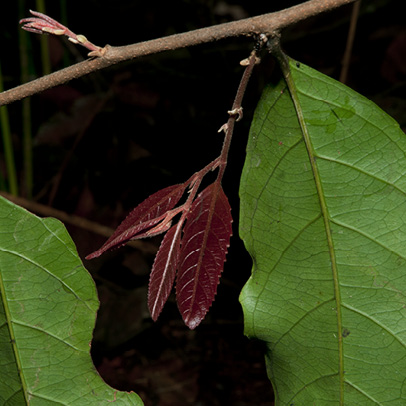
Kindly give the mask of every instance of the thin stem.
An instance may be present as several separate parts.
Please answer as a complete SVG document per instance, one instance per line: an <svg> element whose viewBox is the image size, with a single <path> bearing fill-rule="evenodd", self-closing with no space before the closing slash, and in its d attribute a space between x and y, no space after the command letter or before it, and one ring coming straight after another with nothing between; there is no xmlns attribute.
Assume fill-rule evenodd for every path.
<svg viewBox="0 0 406 406"><path fill-rule="evenodd" d="M32 198L33 180L32 132L31 123L31 103L30 98L27 98L22 101L22 128L23 150L23 163L24 167L23 174L23 189L22 193L28 198ZM19 29L20 56L21 82L26 82L29 80L30 62L28 57L29 53L29 38L27 32ZM25 0L19 0L19 15L21 16L25 7Z"/></svg>
<svg viewBox="0 0 406 406"><path fill-rule="evenodd" d="M227 163L228 155L231 143L235 122L240 120L242 116L242 101L250 78L255 65L258 61L257 50L254 50L248 59L248 63L245 69L236 94L231 111L229 111L230 116L226 124L222 128L225 132L224 140L219 160L219 170L217 178L217 182L221 182L224 174ZM263 39L266 39L265 35Z"/></svg>
<svg viewBox="0 0 406 406"><path fill-rule="evenodd" d="M31 103L29 98L22 100L22 121L23 143L23 148L24 182L23 187L23 194L28 198L32 198L33 182L33 164L32 137L31 114Z"/></svg>
<svg viewBox="0 0 406 406"><path fill-rule="evenodd" d="M51 68L50 57L49 46L48 37L43 35L40 39L41 58L42 66L42 73L43 75L47 75L51 73ZM36 7L39 12L43 14L45 14L46 13L45 4L44 0L36 0Z"/></svg>
<svg viewBox="0 0 406 406"><path fill-rule="evenodd" d="M216 183L220 184L224 174L227 163L228 153L230 148L233 132L235 122L239 120L242 116L242 100L255 64L258 62L257 49L255 49L251 54L247 61L246 67L241 80L232 106L232 110L228 112L230 116L226 124L221 127L220 131L224 130L225 134L222 148L220 156L193 175L187 180L186 184L189 184L189 195L185 203L181 206L183 211L179 223L182 224L185 220L199 188L203 178L207 173L219 167L219 171L217 176ZM262 40L259 44L262 46L267 39L266 36L261 36Z"/></svg>
<svg viewBox="0 0 406 406"><path fill-rule="evenodd" d="M361 4L361 0L359 0L354 3L352 12L351 17L350 25L347 39L346 48L343 59L342 69L341 71L339 80L343 83L346 83L347 79L350 61L356 31L356 27L359 15L360 8Z"/></svg>
<svg viewBox="0 0 406 406"><path fill-rule="evenodd" d="M255 49L249 57L233 103L232 110L228 112L230 116L226 124L221 127L220 132L224 129L225 133L222 149L219 157L207 165L202 169L190 177L186 182L189 186L189 195L185 203L174 211L171 212L170 219L175 215L181 211L182 213L181 218L179 219L177 227L182 227L189 212L204 176L209 172L219 167L219 171L215 182L218 191L221 187L221 183L227 163L227 159L230 146L235 122L241 118L242 114L242 100L255 64L258 60L257 55L257 49ZM213 199L211 204L214 206L217 199ZM263 35L263 44L267 38ZM208 211L213 214L213 207Z"/></svg>
<svg viewBox="0 0 406 406"><path fill-rule="evenodd" d="M6 106L0 106L0 113L1 131L3 140L4 154L6 166L7 174L8 186L9 192L13 195L18 195L18 186L16 168L14 158L14 154L11 133L10 127L8 110ZM3 89L3 77L0 63L0 93Z"/></svg>

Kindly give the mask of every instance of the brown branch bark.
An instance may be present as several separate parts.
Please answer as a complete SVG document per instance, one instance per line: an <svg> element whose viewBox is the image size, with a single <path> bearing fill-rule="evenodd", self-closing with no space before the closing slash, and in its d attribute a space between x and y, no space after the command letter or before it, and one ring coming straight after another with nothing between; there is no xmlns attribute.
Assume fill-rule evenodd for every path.
<svg viewBox="0 0 406 406"><path fill-rule="evenodd" d="M356 0L311 0L301 4L281 11L205 28L130 45L117 47L106 46L106 51L103 56L81 62L69 67L6 91L0 94L0 106L5 105L67 82L71 80L124 61L162 52L212 42L226 38L242 36L251 36L263 33L269 36L277 34L284 28L311 17L347 4L352 3Z"/></svg>

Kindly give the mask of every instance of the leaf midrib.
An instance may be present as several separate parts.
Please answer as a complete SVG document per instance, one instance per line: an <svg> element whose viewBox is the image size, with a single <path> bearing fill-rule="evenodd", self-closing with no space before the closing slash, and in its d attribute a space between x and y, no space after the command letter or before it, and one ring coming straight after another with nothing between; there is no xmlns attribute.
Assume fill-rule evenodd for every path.
<svg viewBox="0 0 406 406"><path fill-rule="evenodd" d="M303 137L314 177L315 185L319 200L321 213L324 224L331 263L331 268L333 279L334 291L334 295L336 303L337 325L339 368L338 372L340 384L339 397L340 401L340 405L344 405L344 358L343 351L342 328L341 296L338 278L338 272L336 259L332 235L330 227L330 219L318 169L316 163L316 158L304 116L298 96L296 86L291 73L290 64L288 58L283 55L280 63L294 106Z"/></svg>

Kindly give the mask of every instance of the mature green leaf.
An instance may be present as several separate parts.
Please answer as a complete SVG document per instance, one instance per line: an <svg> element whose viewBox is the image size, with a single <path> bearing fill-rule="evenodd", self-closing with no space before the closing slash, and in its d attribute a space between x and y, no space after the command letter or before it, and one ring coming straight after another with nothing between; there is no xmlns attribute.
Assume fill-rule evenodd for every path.
<svg viewBox="0 0 406 406"><path fill-rule="evenodd" d="M41 219L0 197L0 405L16 406L27 405L70 405L75 406L116 404L121 405L143 405L137 394L119 392L105 384L94 367L89 352L98 304L95 285L79 259L74 245L62 224L51 218Z"/></svg>
<svg viewBox="0 0 406 406"><path fill-rule="evenodd" d="M374 104L350 89L302 64L289 60L287 80L265 90L252 123L241 184L241 216L240 233L254 261L253 274L244 288L240 299L244 309L246 334L266 341L268 349L267 360L268 373L275 389L276 405L406 405L406 137L397 124Z"/></svg>

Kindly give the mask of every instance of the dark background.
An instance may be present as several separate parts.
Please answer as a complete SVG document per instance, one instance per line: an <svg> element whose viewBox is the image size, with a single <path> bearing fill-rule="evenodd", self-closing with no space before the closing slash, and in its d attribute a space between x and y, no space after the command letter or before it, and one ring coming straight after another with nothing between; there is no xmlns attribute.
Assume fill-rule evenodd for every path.
<svg viewBox="0 0 406 406"><path fill-rule="evenodd" d="M163 187L183 181L219 155L223 137L216 132L226 120L242 73L239 61L247 57L254 44L253 39L237 38L175 51L166 52L123 63L47 91L31 98L34 164L34 200L115 228L129 211L148 196ZM227 405L232 406L268 406L273 404L272 387L266 376L262 344L243 335L243 316L237 297L250 273L251 261L238 237L238 186L252 114L265 83L279 79L279 72L272 57L265 55L261 64L256 67L243 103L244 119L237 124L223 185L232 206L234 234L215 302L206 318L194 332L183 325L172 296L157 323L152 322L146 308L148 276L154 257L152 250L126 247L84 263L96 281L101 304L92 347L93 360L103 378L116 389L138 392L147 406ZM295 1L205 1L71 0L65 1L45 1L49 16L61 19L61 10L65 9L69 28L98 45L124 45L279 10L301 2ZM347 84L376 103L406 127L406 30L400 0L369 0L362 3ZM293 26L283 32L282 41L286 52L292 57L336 79L340 73L352 6L348 6ZM0 57L6 89L20 84L17 1L3 13ZM86 51L57 38L48 37L53 71L86 58ZM21 136L21 102L15 102L9 109L19 179L24 179ZM82 258L105 242L104 237L67 225ZM31 77L42 76L38 35L31 34ZM36 9L35 1L26 1L26 18L30 9ZM160 237L147 241L154 250L159 246ZM0 147L0 169L5 177L3 151ZM61 181L53 197L52 188L58 175ZM61 169L66 156L67 167Z"/></svg>

